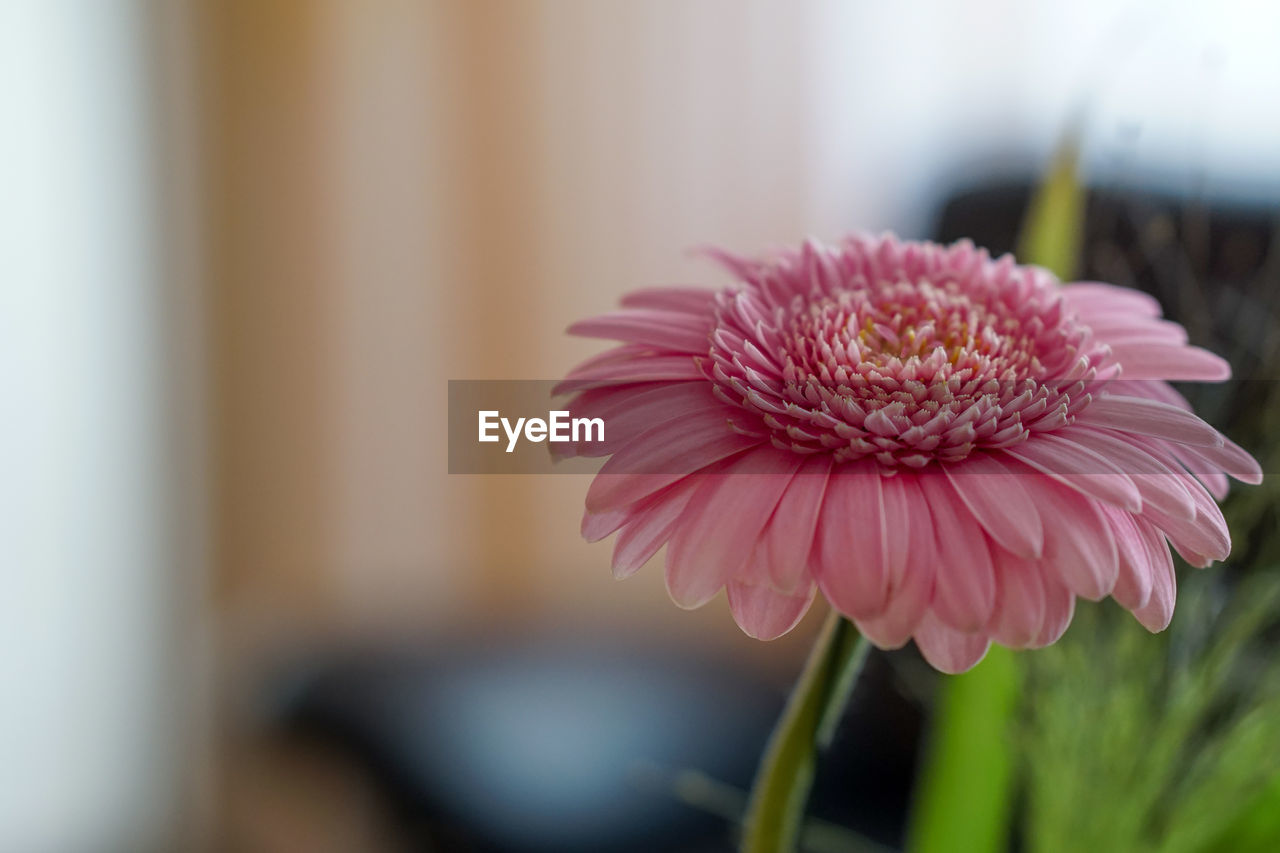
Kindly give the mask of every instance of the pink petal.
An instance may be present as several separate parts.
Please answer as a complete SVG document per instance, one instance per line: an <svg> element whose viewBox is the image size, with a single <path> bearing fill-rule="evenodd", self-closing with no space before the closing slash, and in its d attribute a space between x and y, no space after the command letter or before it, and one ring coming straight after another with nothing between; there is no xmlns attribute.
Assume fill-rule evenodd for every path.
<svg viewBox="0 0 1280 853"><path fill-rule="evenodd" d="M1225 499L1229 491L1229 483L1226 476L1214 466L1192 456L1188 451L1193 449L1186 445L1180 445L1167 442L1159 442L1159 450L1152 449L1152 453L1158 457L1163 463L1181 475L1180 481L1190 497L1198 491L1206 491L1217 500Z"/></svg>
<svg viewBox="0 0 1280 853"><path fill-rule="evenodd" d="M715 397L710 383L702 380L660 384L656 387L636 386L602 388L585 392L568 406L573 418L600 418L604 423L604 441L580 441L575 449L583 456L603 456L618 452L647 431L665 423L676 422L685 423L709 410L723 409L723 404Z"/></svg>
<svg viewBox="0 0 1280 853"><path fill-rule="evenodd" d="M954 491L995 542L1022 557L1039 557L1043 546L1043 528L1040 514L1016 475L990 455L974 453L959 464L941 466Z"/></svg>
<svg viewBox="0 0 1280 853"><path fill-rule="evenodd" d="M783 591L795 590L809 574L815 538L832 463L830 454L818 454L806 458L781 497L762 539L761 547L773 584Z"/></svg>
<svg viewBox="0 0 1280 853"><path fill-rule="evenodd" d="M741 280L750 280L762 265L760 261L739 256L714 246L701 246L695 249L696 254L705 256L713 260L735 277Z"/></svg>
<svg viewBox="0 0 1280 853"><path fill-rule="evenodd" d="M1177 443L1219 448L1224 443L1221 435L1212 427L1191 413L1169 403L1138 397L1104 395L1092 401L1077 417L1077 423L1103 427L1166 439Z"/></svg>
<svg viewBox="0 0 1280 853"><path fill-rule="evenodd" d="M1093 600L1099 600L1110 593L1116 581L1118 572L1118 558L1115 541L1098 505L1094 501L1051 480L1027 481L1032 497L1040 508L1043 517L1055 519L1053 523L1046 526L1043 565L1077 595Z"/></svg>
<svg viewBox="0 0 1280 853"><path fill-rule="evenodd" d="M633 511L629 508L600 513L585 512L581 524L581 534L584 540L590 543L598 542L615 532L633 517Z"/></svg>
<svg viewBox="0 0 1280 853"><path fill-rule="evenodd" d="M854 620L860 631L877 647L883 649L896 649L905 645L911 638L928 608L933 589L932 575L920 575L892 595L884 611L874 617Z"/></svg>
<svg viewBox="0 0 1280 853"><path fill-rule="evenodd" d="M1156 526L1170 541L1181 556L1194 566L1203 567L1216 560L1224 560L1229 555L1231 547L1230 534L1221 511L1212 497L1200 486L1192 481L1189 485L1188 491L1196 505L1195 517L1189 520L1164 513L1155 507L1148 507L1141 515Z"/></svg>
<svg viewBox="0 0 1280 853"><path fill-rule="evenodd" d="M889 585L889 547L882 500L881 475L872 463L861 461L837 466L830 475L816 534L817 556L815 576L824 594L836 609L850 618L866 618L879 614L886 604Z"/></svg>
<svg viewBox="0 0 1280 853"><path fill-rule="evenodd" d="M684 478L664 488L644 499L626 507L602 513L584 512L581 527L582 536L589 543L597 542L636 520L676 499L682 509L692 491L691 486L695 481L689 478Z"/></svg>
<svg viewBox="0 0 1280 853"><path fill-rule="evenodd" d="M631 402L646 394L665 389L666 383L655 385L646 383L609 386L585 390L577 394L564 405L572 417L601 418L607 423L610 417L627 409ZM573 442L550 444L549 449L555 459L562 459L582 456L605 455L598 452L598 448L607 442ZM606 429L606 438L613 438L611 431Z"/></svg>
<svg viewBox="0 0 1280 853"><path fill-rule="evenodd" d="M1003 453L1026 464L1065 485L1088 496L1134 511L1141 510L1142 502L1137 487L1124 471L1100 455L1074 442L1053 433L1036 435L1020 445L1005 449Z"/></svg>
<svg viewBox="0 0 1280 853"><path fill-rule="evenodd" d="M924 659L939 671L949 674L958 674L972 668L984 657L990 645L990 639L982 633L964 633L954 629L932 614L926 614L913 637Z"/></svg>
<svg viewBox="0 0 1280 853"><path fill-rule="evenodd" d="M1231 366L1222 358L1206 350L1196 347L1146 343L1121 343L1112 345L1113 355L1122 366L1122 375L1127 378L1139 380L1151 379L1197 381L1220 381L1230 378Z"/></svg>
<svg viewBox="0 0 1280 853"><path fill-rule="evenodd" d="M663 287L659 288L644 288L633 291L623 296L620 303L624 306L631 308L651 308L689 314L709 319L713 316L716 296L716 290L693 287Z"/></svg>
<svg viewBox="0 0 1280 853"><path fill-rule="evenodd" d="M1109 396L1132 397L1139 397L1164 403L1191 412L1192 407L1187 399L1167 382L1154 380L1136 380L1118 379L1108 385Z"/></svg>
<svg viewBox="0 0 1280 853"><path fill-rule="evenodd" d="M901 534L909 530L921 507L927 507L914 475L908 472L898 472L891 476L881 476L881 509L883 514L885 535L884 552L887 577L891 591L902 584L913 557L913 543L910 537Z"/></svg>
<svg viewBox="0 0 1280 853"><path fill-rule="evenodd" d="M1189 342L1186 330L1179 324L1155 318L1137 318L1131 315L1090 315L1088 325L1097 337L1113 347L1124 344L1147 343L1156 343L1174 346L1184 346Z"/></svg>
<svg viewBox="0 0 1280 853"><path fill-rule="evenodd" d="M1229 493L1230 485L1226 475L1218 471L1208 468L1192 472L1194 476L1213 497L1218 500L1225 500ZM1184 455L1175 451L1174 456L1180 460L1184 461L1184 465L1190 470L1192 465L1197 465L1193 460L1187 465L1188 460L1184 460Z"/></svg>
<svg viewBox="0 0 1280 853"><path fill-rule="evenodd" d="M667 586L672 598L683 608L696 608L711 599L724 584L747 564L761 531L773 512L779 498L802 459L792 454L762 446L736 459L721 473L707 474L695 491L671 538L667 552Z"/></svg>
<svg viewBox="0 0 1280 853"><path fill-rule="evenodd" d="M971 521L968 511L940 473L925 473L917 477L931 514L939 553L932 610L942 621L962 632L971 632L981 630L990 619L995 603L995 576L988 544L981 527Z"/></svg>
<svg viewBox="0 0 1280 853"><path fill-rule="evenodd" d="M1144 627L1153 632L1159 632L1167 628L1171 620L1176 599L1176 577L1172 560L1166 547L1162 545L1157 549L1149 547L1148 554L1152 561L1152 589L1150 597L1145 605L1133 611L1136 618ZM1163 554L1163 559L1155 560Z"/></svg>
<svg viewBox="0 0 1280 853"><path fill-rule="evenodd" d="M997 585L996 606L987 629L996 642L1012 648L1025 648L1034 643L1043 626L1046 606L1044 584L1038 564L1034 561L1020 557L1000 548L992 548Z"/></svg>
<svg viewBox="0 0 1280 853"><path fill-rule="evenodd" d="M760 439L737 434L727 425L730 412L721 404L684 421L663 423L645 432L611 457L594 479L587 492L586 505L590 512L602 512L627 506L692 473L762 443Z"/></svg>
<svg viewBox="0 0 1280 853"><path fill-rule="evenodd" d="M678 482L646 502L642 510L631 513L632 517L618 536L614 546L612 567L615 578L622 579L631 575L650 559L670 538L677 522L683 514L702 475L695 475Z"/></svg>
<svg viewBox="0 0 1280 853"><path fill-rule="evenodd" d="M727 585L728 602L735 621L747 635L760 640L772 640L789 632L800 622L812 602L816 588L811 582L802 593L797 595L787 595L762 585L746 583L734 580Z"/></svg>
<svg viewBox="0 0 1280 853"><path fill-rule="evenodd" d="M1177 447L1177 453L1191 471L1199 476L1203 473L1224 473L1241 482L1252 485L1260 484L1264 476L1260 465L1254 457L1230 440L1224 438L1222 447Z"/></svg>
<svg viewBox="0 0 1280 853"><path fill-rule="evenodd" d="M680 354L652 355L579 367L570 372L565 379L552 388L552 395L568 394L607 385L614 385L625 382L636 383L643 382L705 380L705 376L692 356Z"/></svg>
<svg viewBox="0 0 1280 853"><path fill-rule="evenodd" d="M1152 589L1153 568L1148 555L1148 547L1132 515L1124 511L1108 507L1102 507L1103 512L1116 540L1119 565L1118 578L1112 593L1116 601L1131 611L1141 608L1149 601Z"/></svg>
<svg viewBox="0 0 1280 853"><path fill-rule="evenodd" d="M1194 503L1184 484L1186 476L1168 465L1160 458L1163 454L1160 448L1141 446L1152 442L1131 435L1085 427L1071 426L1058 431L1062 436L1113 462L1127 474L1138 489L1143 505L1155 506L1170 514L1190 518L1194 516Z"/></svg>
<svg viewBox="0 0 1280 853"><path fill-rule="evenodd" d="M579 321L569 327L568 333L578 336L610 339L656 347L676 352L703 355L709 351L709 334L712 317L693 318L686 314L671 311L636 309L617 312Z"/></svg>
<svg viewBox="0 0 1280 853"><path fill-rule="evenodd" d="M1153 297L1141 291L1097 282L1077 282L1065 286L1062 290L1062 294L1072 308L1084 317L1117 313L1131 314L1140 317L1159 317L1162 312L1159 302Z"/></svg>
<svg viewBox="0 0 1280 853"><path fill-rule="evenodd" d="M901 532L890 541L905 547L901 571L890 577L889 601L883 612L871 618L856 620L858 627L876 646L886 649L899 648L909 641L933 597L937 556L932 519L928 505L913 474L902 472L895 476L881 479L888 530Z"/></svg>
<svg viewBox="0 0 1280 853"><path fill-rule="evenodd" d="M1067 588L1048 571L1041 571L1045 601L1044 620L1039 634L1029 648L1041 648L1057 641L1064 634L1072 619L1074 613L1075 597Z"/></svg>
<svg viewBox="0 0 1280 853"><path fill-rule="evenodd" d="M579 371L588 371L601 366L624 364L652 354L652 348L636 344L620 344L593 355L578 363L568 376L572 377ZM681 356L691 360L693 356ZM561 392L553 390L553 395Z"/></svg>

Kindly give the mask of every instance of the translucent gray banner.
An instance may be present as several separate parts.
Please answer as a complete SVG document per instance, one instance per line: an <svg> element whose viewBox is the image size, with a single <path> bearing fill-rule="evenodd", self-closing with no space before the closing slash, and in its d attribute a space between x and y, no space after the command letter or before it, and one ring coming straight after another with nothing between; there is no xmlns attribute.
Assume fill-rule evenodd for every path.
<svg viewBox="0 0 1280 853"><path fill-rule="evenodd" d="M448 383L449 465L450 474L593 474L620 450L642 443L656 452L622 454L609 463L608 473L682 475L696 471L686 454L661 452L665 444L696 444L701 436L716 433L687 401L679 413L654 406L655 395L644 398L654 425L667 426L644 437L645 416L631 410L627 402L649 391L682 386L692 394L707 392L709 404L731 414L744 431L758 433L758 438L726 443L719 467L735 473L757 473L739 459L753 442L772 447L771 437L787 443L784 412L769 420L758 410L727 405L709 396L713 382L700 380L684 383L593 383L567 386L558 380L452 380ZM1045 388L1051 401L1073 400L1069 427L1039 431L1005 448L988 448L980 435L974 441L974 452L1006 450L1018 462L1010 467L1013 472L1061 476L1100 475L1156 476L1173 472L1245 474L1253 467L1247 454L1250 435L1259 436L1260 425L1280 421L1280 412L1270 401L1280 399L1280 385L1273 381L1242 380L1186 388L1207 423L1191 418L1165 383L1116 381L1095 387ZM1027 384L988 385L979 389L926 388L933 410L954 402L961 411L982 396L984 417L1002 403L1023 406L1026 413L1043 413L1026 403ZM982 476L993 469L944 463L953 472ZM1247 446L1244 450L1215 436L1218 428ZM909 406L899 410L928 424L920 409ZM871 441L894 440L892 431L881 427L882 435L868 435ZM913 459L924 470L940 468L938 462ZM691 419L689 431L680 429L681 417ZM836 435L833 418L821 425ZM963 433L954 433L947 441L963 441ZM1075 438L1089 439L1081 452ZM733 391L721 388L722 396L732 398ZM875 408L863 400L860 411ZM726 418L724 433L734 433ZM1147 452L1133 454L1125 445Z"/></svg>

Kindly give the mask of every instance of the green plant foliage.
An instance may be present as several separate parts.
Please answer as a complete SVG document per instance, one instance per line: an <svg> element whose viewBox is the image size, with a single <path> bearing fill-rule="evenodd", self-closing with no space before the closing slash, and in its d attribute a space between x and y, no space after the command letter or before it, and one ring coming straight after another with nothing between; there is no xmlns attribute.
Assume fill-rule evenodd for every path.
<svg viewBox="0 0 1280 853"><path fill-rule="evenodd" d="M1053 647L1024 656L1026 687L1019 744L1027 762L1024 847L1033 853L1083 850L1174 853L1280 850L1280 659L1273 651L1280 598L1280 574L1259 571L1228 593L1226 577L1197 572L1184 583L1173 624L1165 634L1152 636L1114 605L1080 607L1066 637Z"/></svg>

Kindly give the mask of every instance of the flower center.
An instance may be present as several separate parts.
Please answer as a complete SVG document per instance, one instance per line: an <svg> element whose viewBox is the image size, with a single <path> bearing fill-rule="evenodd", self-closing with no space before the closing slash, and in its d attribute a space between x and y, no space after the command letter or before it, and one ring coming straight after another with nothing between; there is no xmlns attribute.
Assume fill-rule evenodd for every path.
<svg viewBox="0 0 1280 853"><path fill-rule="evenodd" d="M1008 447L1026 440L1031 433L1064 427L1087 402L1106 350L1090 348L1087 333L1066 316L1053 286L1038 286L1030 273L995 282L959 277L938 280L856 279L835 287L811 287L783 296L776 286L727 291L720 297L709 372L722 398L756 416L735 420L736 429L768 433L776 445L802 453L831 452L839 462L870 456L886 466L923 467L933 461L958 462L976 449Z"/></svg>

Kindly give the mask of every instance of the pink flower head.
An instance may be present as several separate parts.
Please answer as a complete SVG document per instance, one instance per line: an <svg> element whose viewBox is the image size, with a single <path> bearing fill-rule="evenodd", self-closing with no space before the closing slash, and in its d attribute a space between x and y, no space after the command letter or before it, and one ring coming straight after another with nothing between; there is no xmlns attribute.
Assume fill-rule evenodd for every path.
<svg viewBox="0 0 1280 853"><path fill-rule="evenodd" d="M1188 344L1183 327L1160 318L1160 306L1146 294L1097 283L1060 284L1043 269L992 258L966 241L947 246L854 235L834 247L813 243L757 261L714 253L738 281L727 289L656 288L627 295L623 310L575 324L569 332L623 343L577 367L558 388L573 395L573 414L604 418L607 441L573 448L577 454L611 456L588 490L582 534L591 542L616 532L614 574L629 576L665 545L669 593L681 607L700 607L725 586L734 619L751 636L770 640L794 628L819 590L877 646L896 649L913 637L925 658L943 672L964 671L980 660L992 641L1015 648L1045 646L1059 638L1071 620L1077 595L1095 601L1110 594L1152 632L1166 628L1174 607L1175 579L1169 545L1196 567L1227 557L1231 539L1216 500L1226 495L1227 475L1252 484L1262 480L1256 460L1199 418L1166 380L1224 380L1230 372L1225 360Z"/></svg>

